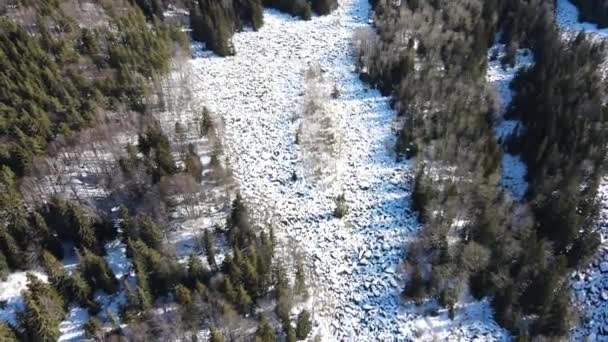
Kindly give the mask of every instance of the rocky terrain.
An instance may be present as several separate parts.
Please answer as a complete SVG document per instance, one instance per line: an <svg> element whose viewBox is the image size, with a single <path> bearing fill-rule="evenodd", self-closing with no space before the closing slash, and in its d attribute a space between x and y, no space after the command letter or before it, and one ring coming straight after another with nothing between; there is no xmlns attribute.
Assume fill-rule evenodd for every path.
<svg viewBox="0 0 608 342"><path fill-rule="evenodd" d="M311 303L315 324L315 333L325 340L430 340L434 338L464 338L468 340L506 340L504 332L493 322L487 301L474 302L465 297L461 300L454 320L449 320L446 312L430 302L420 308L412 304L403 304L400 294L405 280L400 265L407 241L416 235L419 225L409 206L413 168L411 162L398 162L391 151L395 138L396 117L385 98L362 82L354 71L354 58L351 43L355 30L368 27L369 6L367 0L344 0L333 14L303 22L271 10L265 12L265 25L257 32L238 33L233 40L237 56L222 58L195 51L192 80L195 93L225 124L224 149L240 190L258 220L275 226L278 235L287 246L292 245L305 254L311 275ZM297 136L305 95L305 71L316 64L321 68L324 82L335 83L336 94L324 105L338 119L335 131L339 151L335 161L324 166L335 174L331 182L317 182L307 177ZM335 199L343 193L349 213L341 219L334 217Z"/></svg>

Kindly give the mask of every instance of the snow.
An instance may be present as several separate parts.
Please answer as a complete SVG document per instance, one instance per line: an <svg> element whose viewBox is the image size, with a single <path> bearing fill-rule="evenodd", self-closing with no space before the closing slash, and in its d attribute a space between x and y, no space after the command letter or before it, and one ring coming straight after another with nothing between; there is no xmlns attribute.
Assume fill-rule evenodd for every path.
<svg viewBox="0 0 608 342"><path fill-rule="evenodd" d="M500 43L500 33L495 40L495 44L488 50L488 65L486 79L489 84L495 87L497 95L497 116L495 127L495 133L498 141L504 145L508 138L519 133L522 128L522 123L518 120L507 120L502 117L507 110L513 98L512 91L510 85L519 70L532 66L534 62L533 54L531 50L527 49L518 49L516 53L514 66L502 65L501 60L505 53L506 48L504 44ZM527 191L528 185L525 179L527 172L527 168L525 164L518 155L513 155L505 151L501 163L501 173L500 186L508 191L514 199L521 200Z"/></svg>
<svg viewBox="0 0 608 342"><path fill-rule="evenodd" d="M559 27L564 30L567 31L577 32L582 31L605 38L608 34L608 28L603 29L599 29L597 25L592 23L579 21L579 12L576 6L568 0L556 0L556 21Z"/></svg>
<svg viewBox="0 0 608 342"><path fill-rule="evenodd" d="M24 308L23 299L21 295L22 291L27 290L27 273L31 273L41 280L47 282L47 277L42 273L33 271L31 272L15 272L10 274L5 281L0 281L0 321L4 321L13 326L17 325L16 316L17 313Z"/></svg>
<svg viewBox="0 0 608 342"><path fill-rule="evenodd" d="M257 32L242 32L233 38L237 56L221 58L193 50L193 56L202 56L192 61L194 94L222 119L226 127L222 142L234 177L257 222L266 225L272 224L283 245L294 245L301 249L312 272L312 309L315 325L313 335L321 335L323 340L415 340L416 324L424 315L414 306L404 304L400 296L404 282L400 265L404 253L403 246L417 234L419 225L409 205L411 193L412 165L406 162L396 162L391 150L395 142L395 113L390 109L389 100L362 83L353 71L353 52L350 43L355 29L368 26L369 6L367 0L344 0L337 11L328 16L314 18L310 21L301 21L272 10L265 11L265 25ZM314 64L320 64L325 79L336 83L341 96L328 100L327 106L335 116L341 139L339 152L334 165L326 165L337 170L337 178L325 186L317 186L307 178L300 148L294 140L304 99L304 72ZM459 324L440 323L435 330L446 336L458 335L472 337L477 334L506 338L506 333L493 322L490 310L477 310L478 314L467 315L465 306L478 307L481 303L472 301L458 308ZM334 200L340 193L345 195L349 213L341 220L333 218ZM295 171L299 179L291 180Z"/></svg>
<svg viewBox="0 0 608 342"><path fill-rule="evenodd" d="M571 333L571 341L575 341L582 340L586 338L590 340L608 340L608 178L604 177L601 181L598 189L599 215L597 220L596 227L601 235L601 239L602 243L598 252L590 264L574 272L571 277L571 287L572 301L575 306L582 311L582 315L580 322Z"/></svg>
<svg viewBox="0 0 608 342"><path fill-rule="evenodd" d="M83 326L89 318L89 315L86 309L78 306L70 306L67 314L64 320L60 323L59 328L61 334L59 340L60 342L77 341L82 341L84 337L84 333Z"/></svg>

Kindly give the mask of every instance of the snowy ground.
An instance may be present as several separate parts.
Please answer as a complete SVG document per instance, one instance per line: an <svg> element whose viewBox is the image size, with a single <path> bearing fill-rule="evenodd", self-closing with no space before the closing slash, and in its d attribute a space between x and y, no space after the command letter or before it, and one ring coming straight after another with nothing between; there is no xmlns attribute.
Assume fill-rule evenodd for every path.
<svg viewBox="0 0 608 342"><path fill-rule="evenodd" d="M441 310L433 318L412 305L404 305L399 295L403 285L400 267L405 243L416 235L418 224L409 206L412 165L396 162L390 150L395 140L394 113L389 106L389 100L362 83L354 72L351 38L356 28L368 26L368 0L343 0L335 14L303 22L271 10L265 12L265 24L259 32L242 32L233 37L237 56L224 58L195 53L193 90L226 124L224 143L229 163L241 192L258 220L275 225L277 233L284 243L294 245L305 253L312 273L314 317L319 326L314 330L326 340L426 340L452 338L470 340L501 340L507 338L491 319L491 312L486 302L463 303L458 309L457 318L451 322ZM333 166L339 176L335 182L325 187L315 187L308 182L295 136L304 97L304 73L308 66L319 63L325 78L336 82L340 95L328 104L338 119L341 140L339 157ZM333 218L334 197L344 193L350 213L341 220Z"/></svg>
<svg viewBox="0 0 608 342"><path fill-rule="evenodd" d="M5 281L0 281L0 321L5 321L14 326L17 322L16 317L17 312L21 311L24 306L23 299L21 295L21 292L27 289L27 280L26 276L27 272L16 272L9 275ZM47 281L47 276L39 272L30 272L43 281Z"/></svg>
<svg viewBox="0 0 608 342"><path fill-rule="evenodd" d="M501 60L505 53L505 45L500 43L500 37L498 34L495 45L488 52L488 66L486 79L489 84L495 87L498 110L495 129L497 138L503 145L508 138L522 129L520 120L507 120L502 117L508 108L513 97L512 91L510 85L519 69L531 66L534 62L532 51L528 49L519 49L516 54L515 63L513 67L506 65L503 67ZM504 151L501 167L501 178L500 185L510 193L515 200L521 200L526 193L528 185L525 179L527 169L525 164L518 155L513 155Z"/></svg>
<svg viewBox="0 0 608 342"><path fill-rule="evenodd" d="M590 33L604 37L608 37L608 28L604 29L599 29L596 24L585 22L579 22L579 12L575 5L568 0L556 0L556 21L559 27L564 30L576 32L583 31L587 33Z"/></svg>

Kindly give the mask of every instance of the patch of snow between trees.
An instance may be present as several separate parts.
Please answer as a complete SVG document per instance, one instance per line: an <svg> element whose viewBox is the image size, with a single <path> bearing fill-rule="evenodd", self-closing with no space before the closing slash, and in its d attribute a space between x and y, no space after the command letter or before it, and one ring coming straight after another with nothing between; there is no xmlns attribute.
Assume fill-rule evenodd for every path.
<svg viewBox="0 0 608 342"><path fill-rule="evenodd" d="M495 40L495 44L488 50L488 65L486 79L489 84L495 87L496 91L497 113L495 131L498 141L504 146L508 138L519 133L522 128L522 123L518 120L508 120L503 117L507 110L513 98L512 91L510 85L519 70L532 66L534 62L533 52L528 49L518 49L515 53L514 63L513 66L501 63L507 54L505 44L500 43L500 33ZM500 185L509 192L514 199L521 200L527 191L528 185L525 179L527 172L527 168L525 164L521 159L519 155L513 155L504 150L501 166L501 174Z"/></svg>
<svg viewBox="0 0 608 342"><path fill-rule="evenodd" d="M491 310L472 309L486 305L469 299L457 307L456 320L450 321L443 314L431 321L424 319L429 315L412 304L405 304L400 296L404 282L401 269L405 243L416 236L419 225L410 205L413 167L408 163L395 161L392 149L396 139L395 114L386 98L360 81L353 68L354 58L351 42L355 29L368 26L369 5L367 0L344 0L332 15L301 21L273 10L265 10L264 25L258 32L249 31L236 34L233 40L237 55L224 58L206 55L200 51L193 51L193 56L203 56L192 61L194 94L225 123L224 147L230 167L256 222L273 225L282 246L295 246L302 251L310 273L311 311L315 326L312 336L321 335L324 340L366 341L383 340L430 340L438 336L458 336L465 339L506 340L506 333L493 322ZM330 184L319 185L307 179L300 146L296 142L296 134L305 99L305 72L313 65L318 65L325 80L335 81L337 92L327 102L325 107L333 113L340 136L340 147L335 164L326 166L335 169L339 176ZM343 194L349 211L341 220L334 217L336 198Z"/></svg>

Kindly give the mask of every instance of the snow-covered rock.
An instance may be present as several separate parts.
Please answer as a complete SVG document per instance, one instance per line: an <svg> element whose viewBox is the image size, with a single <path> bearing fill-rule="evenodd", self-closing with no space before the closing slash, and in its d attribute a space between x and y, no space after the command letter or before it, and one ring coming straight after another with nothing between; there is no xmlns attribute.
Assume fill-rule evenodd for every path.
<svg viewBox="0 0 608 342"><path fill-rule="evenodd" d="M199 57L191 62L193 93L225 123L224 148L234 177L257 222L274 225L277 236L287 245L290 240L304 253L315 275L312 280L316 327L314 333L322 335L324 340L366 341L379 340L416 340L415 324L425 317L417 308L403 303L400 295L403 285L398 266L403 258L402 246L416 235L419 226L410 206L412 168L407 162L396 162L390 150L396 141L395 114L390 108L389 99L368 88L353 71L352 35L357 28L368 27L369 5L367 0L342 0L337 10L330 15L302 21L273 10L265 11L264 25L260 30L238 33L233 39L237 55L224 58L198 52L192 54ZM340 153L334 165L336 180L326 186L316 186L306 177L300 147L294 143L298 124L294 120L302 110L305 70L318 63L326 80L336 83L340 96L326 104L335 116L340 134ZM432 329L443 336L499 336L501 340L508 335L492 321L491 310L477 310L475 314L466 314L466 309L454 325L444 316ZM344 193L348 206L348 214L340 220L333 217L336 196ZM477 307L473 300L462 303Z"/></svg>

